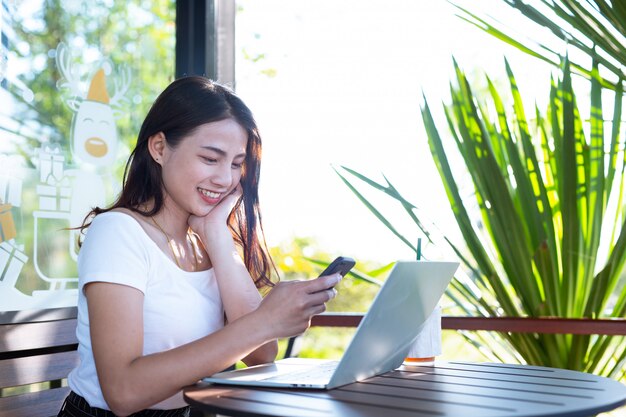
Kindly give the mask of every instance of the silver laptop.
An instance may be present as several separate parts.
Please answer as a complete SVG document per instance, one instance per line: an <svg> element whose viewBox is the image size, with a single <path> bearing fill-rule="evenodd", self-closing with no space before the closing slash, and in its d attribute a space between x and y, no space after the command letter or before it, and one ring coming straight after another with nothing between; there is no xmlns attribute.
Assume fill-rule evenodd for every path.
<svg viewBox="0 0 626 417"><path fill-rule="evenodd" d="M369 310L361 322L340 361L334 361L317 359L291 358L238 370L218 373L203 379L204 382L233 385L330 389L358 381L390 371L399 367L409 351L411 344L420 331L425 321L436 306L458 267L459 262L399 261L394 267L375 298Z"/></svg>

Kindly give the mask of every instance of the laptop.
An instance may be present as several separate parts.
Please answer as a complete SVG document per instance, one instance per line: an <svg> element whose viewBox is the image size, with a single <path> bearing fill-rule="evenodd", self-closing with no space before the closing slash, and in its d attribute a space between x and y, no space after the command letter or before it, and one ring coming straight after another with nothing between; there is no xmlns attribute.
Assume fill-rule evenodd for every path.
<svg viewBox="0 0 626 417"><path fill-rule="evenodd" d="M302 358L291 358L237 370L218 373L203 379L204 382L218 384L265 387L290 387L299 388L330 389L372 377L398 368L403 362L413 341L417 336L426 320L438 303L459 265L457 262L405 261L398 261L393 268L358 327L340 361Z"/></svg>

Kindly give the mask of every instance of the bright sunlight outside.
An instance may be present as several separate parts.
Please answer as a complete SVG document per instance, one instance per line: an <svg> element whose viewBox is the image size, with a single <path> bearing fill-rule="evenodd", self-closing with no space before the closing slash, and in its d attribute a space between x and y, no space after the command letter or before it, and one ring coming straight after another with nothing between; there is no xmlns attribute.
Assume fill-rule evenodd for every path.
<svg viewBox="0 0 626 417"><path fill-rule="evenodd" d="M264 139L264 158L262 172L261 195L266 233L271 246L298 236L313 236L326 252L387 263L400 259L410 259L415 255L385 228L342 183L332 167L345 166L382 180L382 173L414 204L445 233L455 233L454 220L429 150L420 114L423 93L438 112L443 100L449 101L449 83L453 76L453 58L478 81L485 85L485 73L496 82L506 83L504 56L508 59L524 92L540 103L545 101L553 68L506 45L455 16L455 8L445 0L294 1L267 0L260 1L240 1L236 24L237 54L236 89L254 111ZM481 1L485 9L507 21L516 19L515 13L498 1ZM414 240L420 237L417 229L407 223L405 230L414 230Z"/></svg>

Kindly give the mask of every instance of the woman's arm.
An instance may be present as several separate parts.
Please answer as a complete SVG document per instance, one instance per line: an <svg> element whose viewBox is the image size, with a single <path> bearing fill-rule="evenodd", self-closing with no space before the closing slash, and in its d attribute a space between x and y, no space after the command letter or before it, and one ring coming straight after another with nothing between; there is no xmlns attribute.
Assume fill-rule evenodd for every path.
<svg viewBox="0 0 626 417"><path fill-rule="evenodd" d="M269 341L302 333L309 325L311 316L324 311L326 302L334 296L333 286L340 280L339 276L333 275L309 281L292 282L277 285L255 310L232 321L222 329L205 337L171 350L143 356L143 295L141 291L124 285L99 282L87 284L84 290L88 301L91 338L95 362L102 391L107 404L116 415L124 416L149 407L170 397L186 386L195 383L201 378L222 370L264 345Z"/></svg>
<svg viewBox="0 0 626 417"><path fill-rule="evenodd" d="M225 228L215 228L206 230L202 239L210 256L225 311L227 322L231 323L257 309L261 302L262 298L240 256L235 246L229 230ZM248 365L271 362L276 358L278 348L276 340L272 340L252 352L242 359Z"/></svg>
<svg viewBox="0 0 626 417"><path fill-rule="evenodd" d="M198 235L208 254L212 264L225 311L227 322L233 322L257 309L262 299L253 281L238 252L227 224L227 219L233 207L241 195L241 188L239 185L232 193L227 196L204 217L190 216L189 225ZM271 340L242 359L248 365L271 362L276 358L278 348L276 340Z"/></svg>

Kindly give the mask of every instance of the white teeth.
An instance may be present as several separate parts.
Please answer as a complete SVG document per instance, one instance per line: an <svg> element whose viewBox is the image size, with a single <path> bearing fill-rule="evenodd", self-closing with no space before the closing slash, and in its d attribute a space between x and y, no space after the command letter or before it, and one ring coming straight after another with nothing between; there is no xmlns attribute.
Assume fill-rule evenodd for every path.
<svg viewBox="0 0 626 417"><path fill-rule="evenodd" d="M220 193L216 193L200 188L197 189L205 196L214 199L217 198L220 196Z"/></svg>

